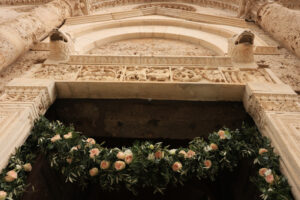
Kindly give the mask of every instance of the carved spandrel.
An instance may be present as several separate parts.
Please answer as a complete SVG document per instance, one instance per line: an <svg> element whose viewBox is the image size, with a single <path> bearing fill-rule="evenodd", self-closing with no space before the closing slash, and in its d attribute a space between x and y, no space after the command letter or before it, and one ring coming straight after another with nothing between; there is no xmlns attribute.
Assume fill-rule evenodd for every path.
<svg viewBox="0 0 300 200"><path fill-rule="evenodd" d="M158 81L165 82L170 81L170 71L169 67L127 67L125 75L125 81Z"/></svg>
<svg viewBox="0 0 300 200"><path fill-rule="evenodd" d="M32 78L43 79L62 80L74 80L81 66L79 65L44 65L39 68L33 73Z"/></svg>
<svg viewBox="0 0 300 200"><path fill-rule="evenodd" d="M175 67L177 68L172 68L172 72L173 76L172 77L174 81L183 82L207 82L224 83L225 81L220 71L218 70L210 70L197 67Z"/></svg>
<svg viewBox="0 0 300 200"><path fill-rule="evenodd" d="M83 66L77 78L77 80L88 80L107 81L120 81L122 77L124 69L123 71L123 68L125 67L111 66L96 66L93 65L89 66Z"/></svg>

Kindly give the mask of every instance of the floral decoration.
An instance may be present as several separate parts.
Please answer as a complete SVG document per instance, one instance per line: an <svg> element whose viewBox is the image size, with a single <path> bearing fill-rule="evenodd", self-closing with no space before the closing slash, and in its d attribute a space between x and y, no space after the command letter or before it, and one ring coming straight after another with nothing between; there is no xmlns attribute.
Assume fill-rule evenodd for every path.
<svg viewBox="0 0 300 200"><path fill-rule="evenodd" d="M269 140L258 132L255 127L246 128L244 127L240 130L234 130L224 129L210 134L207 140L196 138L189 142L189 146L176 149L170 149L161 143L137 142L130 147L116 148L107 148L103 144L99 144L92 138L88 138L75 131L72 126L64 126L60 121L50 122L42 116L35 124L31 134L23 146L18 149L15 154L11 157L7 166L0 174L0 200L14 200L19 199L27 186L26 179L31 170L38 153L42 152L47 158L51 166L61 172L68 182L76 183L84 187L91 183L97 183L102 189L112 191L124 187L136 194L140 188L153 188L154 193L162 193L170 185L180 185L195 177L199 179L209 178L213 181L224 170L234 170L238 165L240 160L244 158L253 159L258 174L250 179L257 186L261 193L261 198L265 200L272 200L293 199L287 180L280 172L279 163L279 157L274 153Z"/></svg>

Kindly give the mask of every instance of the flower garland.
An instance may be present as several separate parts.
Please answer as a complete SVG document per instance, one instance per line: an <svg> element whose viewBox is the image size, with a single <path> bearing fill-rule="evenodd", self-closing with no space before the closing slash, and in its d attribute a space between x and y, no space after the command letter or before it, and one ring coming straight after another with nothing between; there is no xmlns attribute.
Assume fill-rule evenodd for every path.
<svg viewBox="0 0 300 200"><path fill-rule="evenodd" d="M136 194L140 188L153 188L153 191L162 193L171 184L176 185L181 184L195 177L199 179L207 178L214 180L222 170L234 170L241 158L252 158L258 170L257 176L251 178L261 192L262 199L280 200L285 199L293 199L286 179L281 173L279 167L279 157L275 155L268 139L260 135L254 127L231 131L226 129L210 134L207 141L200 138L193 139L187 148L170 149L160 143L153 144L149 142L136 142L131 148L106 148L101 144L97 144L95 140L84 136L75 131L73 127L66 127L60 121L50 122L43 116L35 125L30 136L27 141L10 160L8 165L2 172L0 176L0 200L15 200L20 198L26 187L26 177L32 168L31 164L37 156L34 152L41 151L46 155L52 167L60 171L68 182L76 182L84 187L91 182L99 184L101 188L112 191L124 187Z"/></svg>

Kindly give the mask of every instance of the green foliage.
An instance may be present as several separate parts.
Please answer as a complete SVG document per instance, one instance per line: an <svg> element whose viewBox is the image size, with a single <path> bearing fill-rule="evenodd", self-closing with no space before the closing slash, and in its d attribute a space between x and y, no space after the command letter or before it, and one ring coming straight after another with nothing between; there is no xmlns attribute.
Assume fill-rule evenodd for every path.
<svg viewBox="0 0 300 200"><path fill-rule="evenodd" d="M110 149L96 143L75 131L72 126L68 127L58 121L54 122L49 122L46 118L42 117L36 123L29 138L23 146L17 150L16 154L12 156L7 167L3 170L0 176L0 190L5 190L8 194L7 199L19 199L23 192L26 186L26 180L27 174L22 167L25 163L33 163L37 152L43 152L47 157L51 166L62 173L67 182L77 183L85 188L89 183L96 183L106 190L112 191L125 187L136 195L140 188L152 188L154 193L163 193L166 188L170 185L182 185L188 180L196 178L200 179L207 178L214 180L222 170L234 170L237 166L240 160L244 158L249 158L253 160L258 172L256 176L251 178L261 192L262 199L269 199L273 200L286 199L293 199L287 181L280 171L279 166L279 157L275 155L268 139L264 137L257 131L255 127L242 127L241 130L233 130L225 129L221 131L210 134L207 141L200 138L195 138L190 142L188 147L170 150L168 146L164 146L160 143L153 144L149 142L137 142L131 147L121 149L117 148ZM18 174L18 179L12 182L6 182L4 178L9 170L15 170ZM122 161L123 168L117 170L116 161ZM260 168L266 168L265 174L258 174ZM101 161L107 161L109 166L101 166ZM97 168L96 171L90 172L92 168ZM119 154L121 151L123 155Z"/></svg>

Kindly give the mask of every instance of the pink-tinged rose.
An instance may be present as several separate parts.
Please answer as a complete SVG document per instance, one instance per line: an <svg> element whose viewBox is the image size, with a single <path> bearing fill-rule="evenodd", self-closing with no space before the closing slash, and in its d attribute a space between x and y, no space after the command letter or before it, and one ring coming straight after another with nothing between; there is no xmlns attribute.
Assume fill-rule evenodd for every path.
<svg viewBox="0 0 300 200"><path fill-rule="evenodd" d="M69 165L70 164L72 163L72 158L67 158L66 161Z"/></svg>
<svg viewBox="0 0 300 200"><path fill-rule="evenodd" d="M0 191L0 200L5 200L5 199L7 195L8 194L4 191Z"/></svg>
<svg viewBox="0 0 300 200"><path fill-rule="evenodd" d="M121 160L124 160L126 155L125 154L124 152L120 151L117 153L117 158Z"/></svg>
<svg viewBox="0 0 300 200"><path fill-rule="evenodd" d="M105 160L103 160L102 162L101 160L100 167L100 168L104 170L109 168L110 166L110 162Z"/></svg>
<svg viewBox="0 0 300 200"><path fill-rule="evenodd" d="M187 154L184 150L180 150L178 154L183 156L186 157L186 153Z"/></svg>
<svg viewBox="0 0 300 200"><path fill-rule="evenodd" d="M182 164L179 162L175 162L172 166L172 170L176 172L179 172L182 168Z"/></svg>
<svg viewBox="0 0 300 200"><path fill-rule="evenodd" d="M114 164L115 169L118 171L123 170L124 169L126 165L125 162L121 161L116 161Z"/></svg>
<svg viewBox="0 0 300 200"><path fill-rule="evenodd" d="M260 155L264 153L268 152L268 150L264 148L260 148L259 151L259 153Z"/></svg>
<svg viewBox="0 0 300 200"><path fill-rule="evenodd" d="M162 151L157 151L157 153L156 151L154 155L156 159L162 159L164 156L164 152Z"/></svg>
<svg viewBox="0 0 300 200"><path fill-rule="evenodd" d="M219 129L218 134L221 140L222 139L226 139L225 132L226 131L220 130Z"/></svg>
<svg viewBox="0 0 300 200"><path fill-rule="evenodd" d="M27 163L23 165L24 170L27 172L33 171L32 170L32 165L29 163Z"/></svg>
<svg viewBox="0 0 300 200"><path fill-rule="evenodd" d="M133 159L133 155L131 154L129 154L125 156L125 160L126 164L130 164L131 163Z"/></svg>
<svg viewBox="0 0 300 200"><path fill-rule="evenodd" d="M18 178L18 176L17 172L13 171L15 170L10 170L12 171L7 172L5 177L5 181L7 182L11 182Z"/></svg>
<svg viewBox="0 0 300 200"><path fill-rule="evenodd" d="M189 150L186 154L185 158L191 158L195 156L195 152L191 150Z"/></svg>
<svg viewBox="0 0 300 200"><path fill-rule="evenodd" d="M99 169L95 167L95 168L90 169L89 172L90 176L92 176L92 177L97 175L99 170L97 170Z"/></svg>
<svg viewBox="0 0 300 200"><path fill-rule="evenodd" d="M218 148L217 144L213 143L211 143L210 146L212 150L218 150Z"/></svg>
<svg viewBox="0 0 300 200"><path fill-rule="evenodd" d="M265 176L265 173L269 170L266 168L263 168L259 169L259 175L263 177Z"/></svg>
<svg viewBox="0 0 300 200"><path fill-rule="evenodd" d="M90 158L92 158L93 159L100 154L100 150L98 148L94 148L89 151L90 155L89 154Z"/></svg>
<svg viewBox="0 0 300 200"><path fill-rule="evenodd" d="M212 162L209 160L205 160L204 163L205 168L209 169L212 165Z"/></svg>
<svg viewBox="0 0 300 200"><path fill-rule="evenodd" d="M90 145L92 145L96 144L96 142L93 138L89 138L85 141Z"/></svg>
<svg viewBox="0 0 300 200"><path fill-rule="evenodd" d="M61 136L58 134L57 134L51 138L51 142L53 143L59 140L61 140Z"/></svg>
<svg viewBox="0 0 300 200"><path fill-rule="evenodd" d="M72 137L72 132L68 132L68 134L66 134L63 136L65 140L66 139L71 139Z"/></svg>
<svg viewBox="0 0 300 200"><path fill-rule="evenodd" d="M274 178L273 174L269 174L271 175L267 175L265 178L265 181L270 184L272 184L274 182Z"/></svg>

